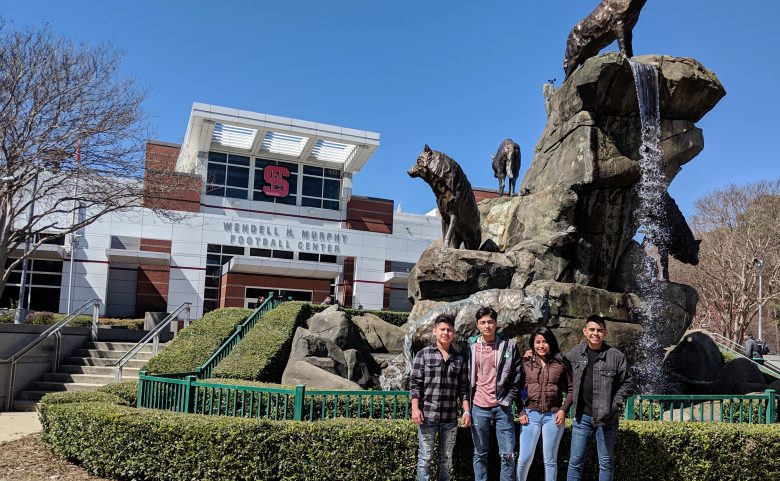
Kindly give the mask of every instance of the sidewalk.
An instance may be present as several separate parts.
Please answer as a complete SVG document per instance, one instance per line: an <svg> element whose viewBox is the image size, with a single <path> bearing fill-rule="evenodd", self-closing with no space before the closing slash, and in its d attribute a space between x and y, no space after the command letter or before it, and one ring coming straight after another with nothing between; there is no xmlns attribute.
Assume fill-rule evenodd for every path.
<svg viewBox="0 0 780 481"><path fill-rule="evenodd" d="M31 434L40 432L42 428L36 412L0 412L0 443L15 440Z"/></svg>

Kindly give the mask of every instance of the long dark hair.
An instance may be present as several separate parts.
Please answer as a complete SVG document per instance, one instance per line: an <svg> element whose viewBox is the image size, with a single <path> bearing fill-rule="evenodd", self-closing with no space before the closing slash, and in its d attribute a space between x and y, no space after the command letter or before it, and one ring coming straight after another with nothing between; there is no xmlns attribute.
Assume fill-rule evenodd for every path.
<svg viewBox="0 0 780 481"><path fill-rule="evenodd" d="M535 356L536 354L534 347L534 341L537 336L540 335L545 339L549 346L549 350L547 360L551 360L554 359L563 362L558 342L552 330L544 326L542 326L537 328L533 331L529 340L529 346Z"/></svg>

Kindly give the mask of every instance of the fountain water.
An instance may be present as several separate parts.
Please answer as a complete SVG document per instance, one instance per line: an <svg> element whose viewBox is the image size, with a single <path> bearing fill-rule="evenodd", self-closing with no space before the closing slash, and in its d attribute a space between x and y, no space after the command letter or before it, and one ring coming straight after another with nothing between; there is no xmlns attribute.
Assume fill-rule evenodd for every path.
<svg viewBox="0 0 780 481"><path fill-rule="evenodd" d="M656 66L629 60L635 82L639 106L642 145L640 149L640 166L641 178L636 190L639 202L636 214L639 224L643 227L647 240L654 245L663 257L670 235L667 221L662 207L668 183L662 168L662 152L660 142L661 133L658 79L658 70ZM641 262L634 271L640 273L638 280L639 294L643 301L640 315L643 326L643 333L640 339L640 359L636 366L641 387L644 392L662 392L664 385L661 370L663 347L659 342L659 333L664 327L662 312L664 282L659 281L652 264Z"/></svg>

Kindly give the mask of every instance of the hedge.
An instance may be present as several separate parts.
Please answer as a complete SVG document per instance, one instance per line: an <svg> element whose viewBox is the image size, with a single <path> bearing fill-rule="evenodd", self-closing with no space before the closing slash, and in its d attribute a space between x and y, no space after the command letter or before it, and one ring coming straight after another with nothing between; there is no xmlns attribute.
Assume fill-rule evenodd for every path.
<svg viewBox="0 0 780 481"><path fill-rule="evenodd" d="M313 315L312 305L308 303L296 302L285 302L263 316L254 327L223 361L219 363L212 373L213 377L274 382L280 382L288 358L291 350L292 341L296 328L300 326Z"/></svg>
<svg viewBox="0 0 780 481"><path fill-rule="evenodd" d="M133 408L102 402L53 403L48 396L41 405L44 438L61 455L84 466L91 474L118 479L189 480L193 479L244 480L414 480L417 448L417 427L408 421L360 420L340 419L314 422L272 421L216 416L202 416ZM709 423L622 422L616 445L616 479L643 481L662 479L671 480L765 481L780 476L780 427ZM468 429L460 429L454 459L454 480L472 480L472 447ZM565 479L570 433L568 427L560 449L559 479ZM583 479L596 481L598 476L595 448L593 444ZM544 480L542 461L536 457L529 480ZM494 445L489 463L492 477L498 478L495 469L499 466Z"/></svg>
<svg viewBox="0 0 780 481"><path fill-rule="evenodd" d="M25 324L34 325L51 325L65 318L68 314L63 314L44 311L37 311L27 315L24 321ZM98 321L99 326L112 326L125 327L132 330L142 330L144 326L144 319L106 318L99 318ZM67 325L71 327L87 327L91 325L92 321L92 317L88 315L79 315ZM13 323L15 319L15 310L7 310L0 313L0 323Z"/></svg>
<svg viewBox="0 0 780 481"><path fill-rule="evenodd" d="M165 349L147 362L142 369L151 374L189 372L201 366L234 331L236 326L242 322L252 311L251 309L239 308L223 308L208 313L185 329L181 331Z"/></svg>
<svg viewBox="0 0 780 481"><path fill-rule="evenodd" d="M101 387L96 391L115 395L124 400L129 406L136 406L137 399L138 381L123 381L125 382L108 384Z"/></svg>

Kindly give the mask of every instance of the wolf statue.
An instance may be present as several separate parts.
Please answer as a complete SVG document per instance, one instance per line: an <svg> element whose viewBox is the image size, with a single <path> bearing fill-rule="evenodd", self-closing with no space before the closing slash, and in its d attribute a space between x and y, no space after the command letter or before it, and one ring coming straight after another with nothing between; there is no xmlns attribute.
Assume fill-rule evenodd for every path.
<svg viewBox="0 0 780 481"><path fill-rule="evenodd" d="M577 24L571 31L567 40L566 52L563 67L567 78L581 65L589 58L594 56L616 39L621 52L628 58L633 57L632 38L632 31L638 20L640 12L647 0L602 0L600 4L584 19Z"/></svg>
<svg viewBox="0 0 780 481"><path fill-rule="evenodd" d="M505 139L500 145L497 151L496 155L492 156L492 168L495 176L499 182L499 197L503 196L505 179L507 176L509 179L509 184L508 195L511 197L514 193L515 186L519 173L521 162L520 146L511 139Z"/></svg>
<svg viewBox="0 0 780 481"><path fill-rule="evenodd" d="M451 247L459 248L463 245L470 250L479 250L481 240L480 216L472 188L466 176L457 162L443 153L433 150L429 146L425 145L414 166L408 171L408 175L413 178L417 177L421 178L430 185L436 198L438 209L442 218L443 248Z"/></svg>

